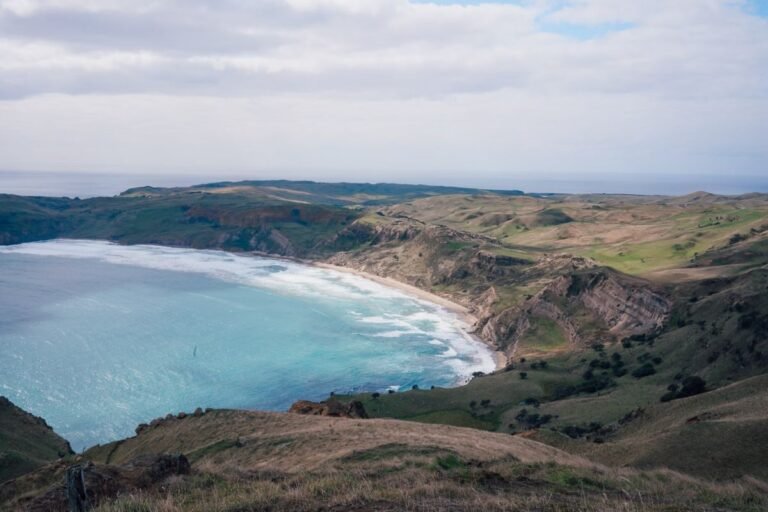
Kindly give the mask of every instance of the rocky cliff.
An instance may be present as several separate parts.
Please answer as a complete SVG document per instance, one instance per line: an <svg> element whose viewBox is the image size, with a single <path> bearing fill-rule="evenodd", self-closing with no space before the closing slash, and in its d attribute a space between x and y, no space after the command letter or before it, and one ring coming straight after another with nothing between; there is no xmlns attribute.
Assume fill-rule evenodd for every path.
<svg viewBox="0 0 768 512"><path fill-rule="evenodd" d="M395 279L430 291L466 306L477 319L476 334L510 356L516 352L522 339L542 317L554 322L572 346L595 342L613 342L631 335L649 333L660 329L669 314L671 302L648 282L596 265L592 260L564 255L541 255L536 262L504 254L504 248L494 239L441 226L427 224L403 216L398 218L386 217L375 223L359 221L341 232L331 244L357 246L356 250L335 253L328 262Z"/></svg>

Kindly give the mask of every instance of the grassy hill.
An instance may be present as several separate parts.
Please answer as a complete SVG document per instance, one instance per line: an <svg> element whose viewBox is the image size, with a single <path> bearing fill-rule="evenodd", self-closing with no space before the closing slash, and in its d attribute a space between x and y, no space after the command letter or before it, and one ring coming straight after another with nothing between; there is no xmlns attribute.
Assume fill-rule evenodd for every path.
<svg viewBox="0 0 768 512"><path fill-rule="evenodd" d="M67 441L56 434L46 423L42 418L35 417L19 408L4 397L0 397L0 483L11 479L33 470L49 462L73 454Z"/></svg>
<svg viewBox="0 0 768 512"><path fill-rule="evenodd" d="M89 471L104 475L103 488L112 491L90 496L98 511L213 511L256 510L286 511L399 510L579 511L762 510L768 503L758 484L747 479L735 485L714 484L668 471L614 470L523 437L446 426L384 420L367 420L221 410L166 419L130 439L91 449L83 457L96 463ZM153 453L183 453L191 463L191 473L148 483L118 489L107 484L136 469L136 461ZM16 483L29 493L19 501L6 501L6 505L35 507L41 504L55 505L56 487L37 495L30 488L62 480L63 468L53 465Z"/></svg>

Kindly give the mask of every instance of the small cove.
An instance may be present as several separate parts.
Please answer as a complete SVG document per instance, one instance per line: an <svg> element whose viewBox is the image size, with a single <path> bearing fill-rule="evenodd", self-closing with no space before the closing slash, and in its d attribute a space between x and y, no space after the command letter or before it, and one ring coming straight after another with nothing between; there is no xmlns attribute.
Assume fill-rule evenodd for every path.
<svg viewBox="0 0 768 512"><path fill-rule="evenodd" d="M22 407L44 418L77 449L130 435L138 423L172 412L204 407L285 410L295 399L325 399L330 392L458 385L474 372L494 369L493 352L467 335L461 320L447 309L353 274L286 261L219 252L149 246L123 246L97 241L56 240L0 248L0 392Z"/></svg>

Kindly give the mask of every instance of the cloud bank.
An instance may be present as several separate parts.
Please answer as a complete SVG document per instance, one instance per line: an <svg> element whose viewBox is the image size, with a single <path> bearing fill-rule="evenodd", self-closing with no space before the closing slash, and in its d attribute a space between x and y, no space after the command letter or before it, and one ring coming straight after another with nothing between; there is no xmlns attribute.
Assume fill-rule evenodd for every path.
<svg viewBox="0 0 768 512"><path fill-rule="evenodd" d="M418 2L395 0L0 0L0 168L17 169L251 173L268 176L425 181L490 180L498 185L523 173L629 175L639 173L717 173L768 174L764 134L768 132L768 20L760 14L760 3L734 0L534 0L514 2Z"/></svg>

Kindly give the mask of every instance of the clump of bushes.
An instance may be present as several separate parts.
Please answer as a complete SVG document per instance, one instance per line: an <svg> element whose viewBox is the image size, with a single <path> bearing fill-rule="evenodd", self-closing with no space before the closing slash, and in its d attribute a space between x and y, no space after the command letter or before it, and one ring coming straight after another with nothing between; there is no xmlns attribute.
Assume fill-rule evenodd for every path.
<svg viewBox="0 0 768 512"><path fill-rule="evenodd" d="M688 376L682 379L681 385L671 384L668 387L668 392L661 397L661 401L664 402L696 395L706 391L706 384L705 380L698 376Z"/></svg>
<svg viewBox="0 0 768 512"><path fill-rule="evenodd" d="M516 420L527 429L532 429L539 428L545 424L550 422L552 418L552 415L546 414L542 415L535 413L530 414L526 409L522 409L515 417Z"/></svg>
<svg viewBox="0 0 768 512"><path fill-rule="evenodd" d="M656 373L656 370L652 363L646 362L641 366L637 368L632 372L632 376L638 379L653 375Z"/></svg>

